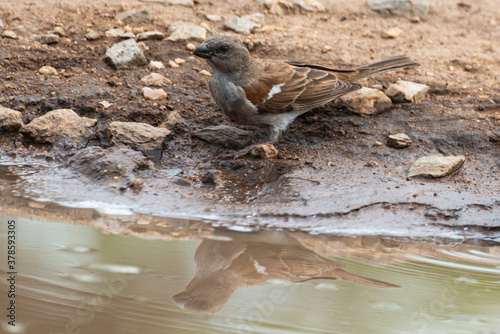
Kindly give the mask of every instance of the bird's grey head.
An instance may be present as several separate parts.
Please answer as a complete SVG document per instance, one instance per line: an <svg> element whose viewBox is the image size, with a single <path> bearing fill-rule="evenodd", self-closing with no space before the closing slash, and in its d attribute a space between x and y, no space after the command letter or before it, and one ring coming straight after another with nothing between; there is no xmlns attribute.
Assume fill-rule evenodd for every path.
<svg viewBox="0 0 500 334"><path fill-rule="evenodd" d="M201 58L205 58L211 67L215 70L217 70L227 74L235 74L238 72L243 70L251 64L252 60L251 54L243 43L236 38L229 36L214 36L207 39L193 51L193 54Z"/></svg>

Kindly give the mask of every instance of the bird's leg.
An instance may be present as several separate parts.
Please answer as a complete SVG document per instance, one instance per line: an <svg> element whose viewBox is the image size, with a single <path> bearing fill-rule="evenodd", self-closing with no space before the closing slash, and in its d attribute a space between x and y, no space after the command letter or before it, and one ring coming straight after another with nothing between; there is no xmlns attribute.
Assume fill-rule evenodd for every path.
<svg viewBox="0 0 500 334"><path fill-rule="evenodd" d="M281 140L282 136L282 130L281 130L274 126L270 126L269 129L269 135L270 143L272 144L276 144Z"/></svg>

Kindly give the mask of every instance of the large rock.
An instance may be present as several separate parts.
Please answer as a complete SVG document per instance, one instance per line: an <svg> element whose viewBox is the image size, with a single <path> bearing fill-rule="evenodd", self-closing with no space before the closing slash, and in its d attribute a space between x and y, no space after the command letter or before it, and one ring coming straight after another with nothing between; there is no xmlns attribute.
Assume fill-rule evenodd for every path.
<svg viewBox="0 0 500 334"><path fill-rule="evenodd" d="M409 146L412 142L411 138L407 135L403 133L399 133L397 134L388 136L387 141L387 146L389 146L395 148L405 148Z"/></svg>
<svg viewBox="0 0 500 334"><path fill-rule="evenodd" d="M121 21L126 24L136 23L139 24L148 24L152 22L152 18L151 14L147 11L146 10L142 10L140 11L129 11L121 12L116 15L116 19Z"/></svg>
<svg viewBox="0 0 500 334"><path fill-rule="evenodd" d="M247 15L242 17L232 16L227 19L224 25L226 28L242 34L250 34L256 28L261 27L261 22L265 16L259 12L255 14Z"/></svg>
<svg viewBox="0 0 500 334"><path fill-rule="evenodd" d="M461 168L465 161L465 157L461 155L459 156L444 156L440 154L430 156L422 157L417 160L409 170L409 177L430 177L434 178L443 177L451 174Z"/></svg>
<svg viewBox="0 0 500 334"><path fill-rule="evenodd" d="M379 90L363 87L356 91L351 92L340 97L339 100L342 106L346 107L346 108L355 113L365 115L374 115L379 114L391 108L392 104L391 99Z"/></svg>
<svg viewBox="0 0 500 334"><path fill-rule="evenodd" d="M190 40L195 40L204 41L206 38L206 29L202 27L196 25L192 23L188 23L180 21L171 24L168 29L170 36L166 38L166 40L175 42L179 41Z"/></svg>
<svg viewBox="0 0 500 334"><path fill-rule="evenodd" d="M406 17L410 19L417 18L423 18L428 15L429 5L428 1L424 0L367 0L366 3L369 8L380 13L381 15L386 16L394 15L397 16L402 16Z"/></svg>
<svg viewBox="0 0 500 334"><path fill-rule="evenodd" d="M21 129L23 136L38 143L51 143L59 148L70 149L79 149L85 147L88 143L95 135L95 127L97 120L80 116L70 109L60 109L51 111L44 115L33 120Z"/></svg>
<svg viewBox="0 0 500 334"><path fill-rule="evenodd" d="M146 31L148 32L139 33L137 36L137 40L141 41L144 40L161 40L165 38L165 34L159 31Z"/></svg>
<svg viewBox="0 0 500 334"><path fill-rule="evenodd" d="M218 144L226 147L239 149L244 147L251 143L254 137L251 132L226 125L219 125L215 126L211 126L195 131L193 135L199 138L208 142Z"/></svg>
<svg viewBox="0 0 500 334"><path fill-rule="evenodd" d="M146 65L147 61L143 53L134 39L129 39L115 44L106 51L106 61L113 67L117 69L122 69L134 66L139 66Z"/></svg>
<svg viewBox="0 0 500 334"><path fill-rule="evenodd" d="M7 132L18 132L22 128L24 124L22 120L22 113L18 111L0 106L0 133Z"/></svg>
<svg viewBox="0 0 500 334"><path fill-rule="evenodd" d="M110 29L106 31L105 32L105 36L108 38L118 38L127 32L122 28L112 28L114 29Z"/></svg>
<svg viewBox="0 0 500 334"><path fill-rule="evenodd" d="M55 44L59 42L60 38L60 36L56 34L46 34L44 35L32 35L31 38L32 39L39 42L43 44Z"/></svg>
<svg viewBox="0 0 500 334"><path fill-rule="evenodd" d="M421 84L405 81L400 80L396 83L389 86L386 91L386 95L390 97L393 102L406 103L414 103L425 102L429 88L428 86Z"/></svg>
<svg viewBox="0 0 500 334"><path fill-rule="evenodd" d="M122 144L130 147L135 150L141 151L147 156L152 158L153 160L158 161L161 159L161 154L165 138L172 132L165 128L157 128L145 123L131 122L121 122L115 121L108 126L107 131L108 139L112 145L118 145Z"/></svg>
<svg viewBox="0 0 500 334"><path fill-rule="evenodd" d="M280 14L284 11L314 12L321 12L325 11L325 6L318 1L312 0L264 0L264 4L269 11L276 14Z"/></svg>
<svg viewBox="0 0 500 334"><path fill-rule="evenodd" d="M126 176L140 168L146 168L149 166L146 157L140 152L135 151L126 146L114 146L108 149L103 149L100 147L92 146L81 150L68 161L68 167L94 179L99 180L105 179L110 180L117 176L119 177Z"/></svg>
<svg viewBox="0 0 500 334"><path fill-rule="evenodd" d="M140 0L143 2L157 3L161 3L167 5L176 5L188 7L194 7L194 1L192 0Z"/></svg>

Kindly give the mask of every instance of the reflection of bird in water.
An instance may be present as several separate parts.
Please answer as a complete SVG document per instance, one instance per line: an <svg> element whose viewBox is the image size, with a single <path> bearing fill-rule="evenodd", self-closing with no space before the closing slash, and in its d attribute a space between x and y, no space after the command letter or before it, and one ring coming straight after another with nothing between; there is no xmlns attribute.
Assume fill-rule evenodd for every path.
<svg viewBox="0 0 500 334"><path fill-rule="evenodd" d="M295 239L285 234L276 232L254 233L217 232L217 239L206 239L201 242L195 254L195 261L197 268L196 274L184 291L174 296L173 299L176 305L188 311L200 313L213 313L218 311L229 299L235 290L239 287L256 286L265 284L268 279L278 279L290 282L302 282L314 279L339 279L375 287L384 288L399 287L395 285L351 274L341 269L345 265L323 258L311 250L306 248Z"/></svg>

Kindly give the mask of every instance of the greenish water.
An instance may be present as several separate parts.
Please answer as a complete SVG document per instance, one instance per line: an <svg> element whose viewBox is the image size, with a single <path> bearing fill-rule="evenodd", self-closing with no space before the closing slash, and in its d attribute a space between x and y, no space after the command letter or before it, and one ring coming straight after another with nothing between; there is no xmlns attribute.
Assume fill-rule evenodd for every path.
<svg viewBox="0 0 500 334"><path fill-rule="evenodd" d="M0 289L1 329L3 333L149 333L478 333L500 333L500 246L404 241L381 237L363 237L311 236L301 233L244 233L203 227L198 223L175 220L154 224L155 228L144 223L115 234L94 227L0 215ZM7 227L10 220L16 221L16 327L10 326L6 315L9 304L7 274ZM100 216L100 220L116 220L116 217Z"/></svg>

